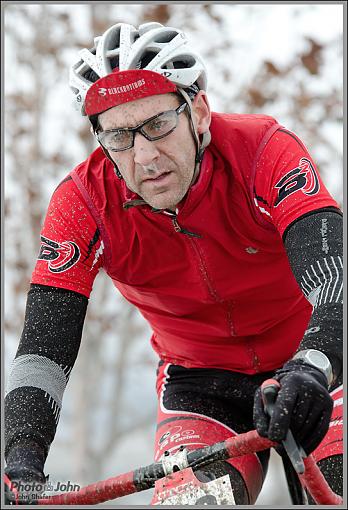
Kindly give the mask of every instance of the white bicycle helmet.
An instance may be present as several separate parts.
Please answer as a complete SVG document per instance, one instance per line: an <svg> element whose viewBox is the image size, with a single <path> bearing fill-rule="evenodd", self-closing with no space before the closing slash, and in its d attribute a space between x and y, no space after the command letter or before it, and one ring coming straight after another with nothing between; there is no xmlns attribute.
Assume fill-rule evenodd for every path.
<svg viewBox="0 0 348 510"><path fill-rule="evenodd" d="M183 89L193 87L192 91L206 90L207 84L206 68L200 56L192 50L184 33L176 28L166 27L156 22L141 24L138 29L131 25L124 23L119 23L110 27L102 36L94 38L94 47L90 49L81 49L78 62L71 66L69 84L75 96L75 101L78 109L82 115L94 115L119 104L139 98L151 95L175 91L181 93ZM144 76L152 81L152 87L141 82ZM134 70L130 75L127 83L127 71ZM106 82L100 79L109 76ZM90 100L86 102L87 92ZM133 72L138 69L138 73Z"/></svg>

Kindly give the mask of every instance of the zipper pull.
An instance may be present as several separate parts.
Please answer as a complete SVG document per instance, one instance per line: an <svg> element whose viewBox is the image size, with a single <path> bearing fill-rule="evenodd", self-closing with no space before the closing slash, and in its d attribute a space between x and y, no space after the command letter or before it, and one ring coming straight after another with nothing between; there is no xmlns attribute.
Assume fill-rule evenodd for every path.
<svg viewBox="0 0 348 510"><path fill-rule="evenodd" d="M178 223L177 219L176 214L173 214L172 218L172 222L174 227L174 229L176 232L184 234L192 237L201 238L202 236L198 234L194 233L182 228Z"/></svg>
<svg viewBox="0 0 348 510"><path fill-rule="evenodd" d="M174 228L175 231L192 237L201 238L202 236L198 234L194 233L182 228L178 223L177 218L178 210L177 208L175 214L173 211L166 209L160 209L152 208L152 212L157 213L161 213L171 217Z"/></svg>
<svg viewBox="0 0 348 510"><path fill-rule="evenodd" d="M177 221L176 216L174 217L172 217L172 221L174 228L175 231L178 232L182 232L182 230L180 226Z"/></svg>

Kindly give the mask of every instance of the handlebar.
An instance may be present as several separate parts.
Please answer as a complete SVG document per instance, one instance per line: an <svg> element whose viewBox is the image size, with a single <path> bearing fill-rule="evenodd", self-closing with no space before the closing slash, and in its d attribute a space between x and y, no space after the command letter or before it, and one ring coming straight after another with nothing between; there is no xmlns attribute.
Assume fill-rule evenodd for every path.
<svg viewBox="0 0 348 510"><path fill-rule="evenodd" d="M75 492L42 498L37 501L37 505L93 505L134 493L153 488L157 480L165 477L168 473L168 465L167 467L164 460L128 472L84 487ZM241 456L274 447L278 444L258 435L257 430L253 430L203 448L186 452L186 462L181 461L179 466L172 463L173 470L178 471L190 467L194 468L204 466L218 460L226 460L233 457ZM299 475L302 484L311 494L317 504L343 505L343 499L332 491L313 458L309 455L304 460L305 471Z"/></svg>

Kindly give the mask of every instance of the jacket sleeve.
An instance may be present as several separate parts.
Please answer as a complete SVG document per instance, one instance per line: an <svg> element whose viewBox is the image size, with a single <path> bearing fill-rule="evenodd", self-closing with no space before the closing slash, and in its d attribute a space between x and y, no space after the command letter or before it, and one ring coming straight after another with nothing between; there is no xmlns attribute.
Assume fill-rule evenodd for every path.
<svg viewBox="0 0 348 510"><path fill-rule="evenodd" d="M69 290L82 294L89 298L95 277L104 263L104 243L96 223L83 198L72 179L68 177L62 181L55 191L52 196L41 232L41 243L35 267L31 279L31 283L52 286Z"/></svg>
<svg viewBox="0 0 348 510"><path fill-rule="evenodd" d="M272 136L261 153L256 163L256 171L253 185L254 189L254 202L256 206L258 215L265 221L275 226L282 236L289 225L302 216L316 210L328 207L340 208L339 206L327 190L322 180L315 163L302 141L293 133L281 127Z"/></svg>

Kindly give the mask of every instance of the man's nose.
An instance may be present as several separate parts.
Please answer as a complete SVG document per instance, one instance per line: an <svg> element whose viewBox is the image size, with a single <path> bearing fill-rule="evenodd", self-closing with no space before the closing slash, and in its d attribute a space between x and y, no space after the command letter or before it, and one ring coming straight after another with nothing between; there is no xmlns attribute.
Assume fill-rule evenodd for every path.
<svg viewBox="0 0 348 510"><path fill-rule="evenodd" d="M149 165L151 163L159 157L159 152L156 146L156 143L148 140L139 132L135 134L134 147L134 162L143 166Z"/></svg>

